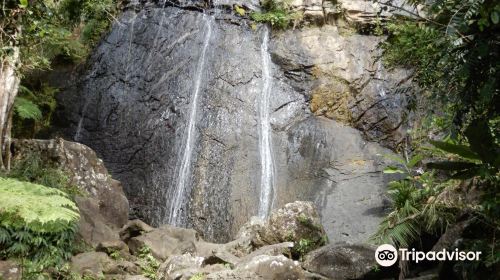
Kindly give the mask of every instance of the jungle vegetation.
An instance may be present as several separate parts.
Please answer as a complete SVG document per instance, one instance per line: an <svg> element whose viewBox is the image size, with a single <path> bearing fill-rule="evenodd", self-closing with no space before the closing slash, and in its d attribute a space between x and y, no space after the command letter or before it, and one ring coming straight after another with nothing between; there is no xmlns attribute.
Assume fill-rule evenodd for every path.
<svg viewBox="0 0 500 280"><path fill-rule="evenodd" d="M411 132L409 148L402 151L402 159L395 159L396 165L386 169L386 173L399 174L401 179L390 182L388 195L393 203L390 211L373 238L376 243L391 243L398 247L418 246L425 239L431 237L438 238L448 229L462 224L470 233L457 245L459 249L483 251L485 255L480 263L457 263L454 268L463 279L487 279L493 277L489 272L497 270L500 259L498 236L500 228L500 85L500 2L492 0L440 0L434 1L410 0L406 2L424 12L424 17L410 11L410 18L402 18L382 25L383 32L389 37L382 45L384 50L383 61L390 67L405 67L414 70L414 80L419 88L416 97L418 110L423 113ZM397 6L393 1L374 1L386 8ZM408 264L400 264L404 274Z"/></svg>

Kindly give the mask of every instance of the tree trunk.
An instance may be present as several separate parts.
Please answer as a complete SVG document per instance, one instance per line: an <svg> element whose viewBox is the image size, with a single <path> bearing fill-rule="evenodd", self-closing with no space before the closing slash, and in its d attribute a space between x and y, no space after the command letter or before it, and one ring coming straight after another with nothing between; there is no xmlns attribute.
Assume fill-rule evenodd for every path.
<svg viewBox="0 0 500 280"><path fill-rule="evenodd" d="M14 101L19 89L20 79L17 70L20 60L19 48L14 46L12 55L7 56L0 61L0 137L0 169L10 169L10 152L11 120L12 118Z"/></svg>

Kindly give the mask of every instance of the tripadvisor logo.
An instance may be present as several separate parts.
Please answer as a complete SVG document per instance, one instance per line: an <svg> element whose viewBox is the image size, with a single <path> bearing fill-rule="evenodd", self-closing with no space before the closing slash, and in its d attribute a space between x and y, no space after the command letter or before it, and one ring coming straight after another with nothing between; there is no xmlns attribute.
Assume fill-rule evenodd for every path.
<svg viewBox="0 0 500 280"><path fill-rule="evenodd" d="M477 251L475 252L469 251L471 252L458 251L458 249L451 251L444 249L440 251L431 251L427 252L417 251L414 248L410 250L403 248L399 248L399 255L397 250L394 246L387 244L383 244L378 247L375 253L375 258L378 264L385 267L391 266L395 264L398 259L398 254L402 261L413 261L416 263L426 260L427 261L447 261L445 260L454 261L478 261L482 252Z"/></svg>
<svg viewBox="0 0 500 280"><path fill-rule="evenodd" d="M397 262L398 256L396 248L391 245L387 244L383 244L378 247L375 253L375 258L378 264L382 266L387 267L391 266Z"/></svg>

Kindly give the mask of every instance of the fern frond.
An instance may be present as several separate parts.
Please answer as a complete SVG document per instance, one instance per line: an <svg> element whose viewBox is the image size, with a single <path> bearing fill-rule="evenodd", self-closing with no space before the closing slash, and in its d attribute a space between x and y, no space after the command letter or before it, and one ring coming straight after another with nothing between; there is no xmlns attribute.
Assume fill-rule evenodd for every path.
<svg viewBox="0 0 500 280"><path fill-rule="evenodd" d="M50 188L40 185L20 181L13 179L0 178L0 225L13 228L26 228L35 232L60 232L66 230L75 223L79 218L78 210L74 202L69 199L65 193L56 189Z"/></svg>
<svg viewBox="0 0 500 280"><path fill-rule="evenodd" d="M18 96L15 100L14 106L16 114L22 119L28 119L35 120L37 121L42 119L42 113L39 107L31 101L25 98L19 97Z"/></svg>

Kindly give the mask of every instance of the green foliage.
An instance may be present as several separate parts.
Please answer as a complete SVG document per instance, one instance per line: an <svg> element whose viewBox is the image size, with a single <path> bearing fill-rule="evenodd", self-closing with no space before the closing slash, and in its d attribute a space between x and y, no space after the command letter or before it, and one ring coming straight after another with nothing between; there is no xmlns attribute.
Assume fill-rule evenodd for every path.
<svg viewBox="0 0 500 280"><path fill-rule="evenodd" d="M246 12L244 8L237 5L234 6L234 11L240 16L245 16L246 14Z"/></svg>
<svg viewBox="0 0 500 280"><path fill-rule="evenodd" d="M281 29L285 29L290 26L291 23L301 19L303 14L291 11L290 7L287 0L268 0L263 3L263 7L265 10L265 12L254 12L249 15L254 21L264 23L269 23L273 27Z"/></svg>
<svg viewBox="0 0 500 280"><path fill-rule="evenodd" d="M53 114L56 110L57 104L55 97L58 91L57 89L46 85L45 83L37 86L31 86L32 90L31 90L24 86L21 86L14 105L16 110L13 119L13 136L19 138L32 138L40 132L49 129L51 124Z"/></svg>
<svg viewBox="0 0 500 280"><path fill-rule="evenodd" d="M114 0L87 0L83 1L75 0L66 0L61 2L60 11L64 16L68 23L75 22L80 22L79 29L81 30L79 35L82 42L86 45L95 45L99 40L101 36L109 27L111 22L114 18L114 16L117 12L116 7L118 3Z"/></svg>
<svg viewBox="0 0 500 280"><path fill-rule="evenodd" d="M138 263L141 269L142 273L142 275L150 279L155 280L157 279L157 272L160 265L159 261L152 255L151 250L149 247L145 246L139 250L138 258L139 257Z"/></svg>
<svg viewBox="0 0 500 280"><path fill-rule="evenodd" d="M425 172L415 167L422 161L423 156L418 154L406 162L398 158L398 162L403 163L402 168L394 167L388 167L384 172L390 174L402 174L403 178L389 183L389 188L388 195L392 202L391 211L385 218L380 225L378 230L372 237L372 241L378 244L392 244L398 247L404 247L408 248L414 242L424 233L429 233L434 234L445 229L448 224L454 220L453 211L455 205L449 205L438 197L444 191L454 187L456 182L452 181L438 182L433 172Z"/></svg>
<svg viewBox="0 0 500 280"><path fill-rule="evenodd" d="M124 258L121 255L120 251L116 250L114 251L113 251L108 255L114 260L121 260Z"/></svg>
<svg viewBox="0 0 500 280"><path fill-rule="evenodd" d="M64 193L59 190L13 179L0 178L0 258L17 258L25 260L29 267L26 273L33 273L38 274L46 268L59 266L71 256L71 246L73 242L79 216L77 207Z"/></svg>
<svg viewBox="0 0 500 280"><path fill-rule="evenodd" d="M74 222L79 218L78 211L75 204L69 199L65 193L56 189L17 180L4 178L0 178L0 195L2 198L0 205L1 226L8 228L19 229L24 228L35 232L46 233L51 232L55 233L64 231L72 227Z"/></svg>
<svg viewBox="0 0 500 280"><path fill-rule="evenodd" d="M401 19L385 26L389 38L383 45L385 62L390 66L401 66L414 69L415 79L421 90L420 94L425 117L412 132L413 148L405 152L419 154L426 164L417 169L409 167L407 161L400 162L404 168L390 167L385 172L399 175L403 178L390 183L389 195L393 203L391 211L380 226L379 230L374 236L376 242L407 246L418 240L423 233L430 233L437 237L447 223L453 222L458 216L465 213L483 226L484 235L473 236L471 244L486 244L492 253L498 247L495 235L500 227L500 195L498 191L500 184L500 119L499 115L500 93L500 47L499 2L492 0L439 0L435 1L409 0L410 4L422 6L426 13L426 18L410 19ZM469 186L481 195L477 205L462 205L459 200L445 199L457 184ZM480 267L493 267L498 264L499 259L496 254L491 253L484 262L477 262L471 266L465 263L460 264L468 267L470 275ZM424 147L430 136L441 141L429 141L435 148ZM393 5L392 1L376 1L383 5Z"/></svg>
<svg viewBox="0 0 500 280"><path fill-rule="evenodd" d="M4 0L1 9L0 27L3 31L0 36L0 55L2 59L10 54L15 46L20 46L23 70L50 68L50 61L57 56L61 55L74 60L80 60L86 56L90 47L96 43L99 37L108 27L116 11L116 2L112 0L88 0L80 1L74 0L52 1L30 1Z"/></svg>
<svg viewBox="0 0 500 280"><path fill-rule="evenodd" d="M474 121L479 120L488 121L497 117L499 112L500 95L499 91L500 49L497 39L500 35L500 25L496 19L500 10L500 4L493 0L441 0L430 3L420 0L414 0L409 2L422 5L427 13L427 17L418 21L412 20L405 20L388 25L389 38L383 46L385 50L384 58L389 65L412 67L415 71L416 80L424 91L425 94L436 101L428 104L434 104L433 111L440 112L443 107L449 108L447 119L451 120L449 129L458 132L462 132Z"/></svg>
<svg viewBox="0 0 500 280"><path fill-rule="evenodd" d="M17 96L15 101L14 106L15 111L17 116L22 120L33 120L37 121L41 119L42 117L42 113L39 107L31 101L25 98Z"/></svg>
<svg viewBox="0 0 500 280"><path fill-rule="evenodd" d="M300 239L298 243L294 246L294 250L296 254L298 254L300 258L302 258L309 252L318 247L316 245L316 242L313 241L308 239Z"/></svg>
<svg viewBox="0 0 500 280"><path fill-rule="evenodd" d="M0 217L0 258L21 258L23 269L23 279L37 279L43 274L46 279L50 279L49 274L43 271L47 268L56 268L61 271L63 262L75 252L82 252L86 250L81 242L75 242L74 237L76 230L76 223L79 217L77 208L70 196L82 193L70 182L68 175L59 169L52 167L47 163L43 163L39 153L33 152L22 159L15 161L11 172L0 175L10 177L10 179L0 178Z"/></svg>
<svg viewBox="0 0 500 280"><path fill-rule="evenodd" d="M13 166L10 172L2 175L4 176L17 179L21 181L26 181L60 190L72 197L76 195L86 195L74 185L71 182L68 174L59 168L55 168L48 163L43 161L39 152L34 151L22 157L22 159L15 161Z"/></svg>

